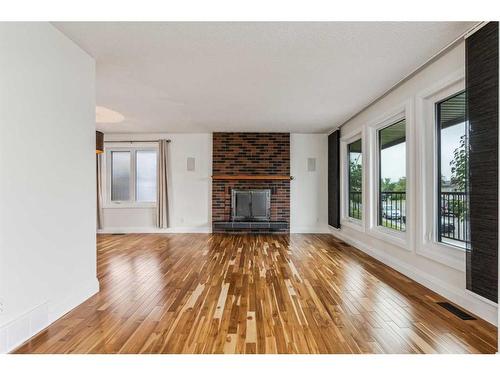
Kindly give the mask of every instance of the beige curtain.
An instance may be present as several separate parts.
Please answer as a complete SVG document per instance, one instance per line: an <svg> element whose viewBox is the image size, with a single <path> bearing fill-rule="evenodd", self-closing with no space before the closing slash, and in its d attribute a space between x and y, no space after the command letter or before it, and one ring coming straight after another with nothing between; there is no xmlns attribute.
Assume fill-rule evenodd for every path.
<svg viewBox="0 0 500 375"><path fill-rule="evenodd" d="M102 159L101 154L96 154L96 201L97 229L102 229L103 225L103 221L102 200Z"/></svg>
<svg viewBox="0 0 500 375"><path fill-rule="evenodd" d="M157 170L157 228L167 228L169 224L168 219L168 205L167 182L168 182L167 175L167 148L168 142L165 140L160 140L159 143L158 161Z"/></svg>

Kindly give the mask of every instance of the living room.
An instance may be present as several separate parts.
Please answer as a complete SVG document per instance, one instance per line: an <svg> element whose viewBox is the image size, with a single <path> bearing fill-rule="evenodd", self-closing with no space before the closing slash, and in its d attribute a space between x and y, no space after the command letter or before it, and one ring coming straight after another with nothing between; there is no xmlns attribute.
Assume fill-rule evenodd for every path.
<svg viewBox="0 0 500 375"><path fill-rule="evenodd" d="M112 21L0 22L2 126L0 163L3 173L1 188L0 353L37 354L497 354L498 348L498 21L493 21L193 22L118 22Z"/></svg>

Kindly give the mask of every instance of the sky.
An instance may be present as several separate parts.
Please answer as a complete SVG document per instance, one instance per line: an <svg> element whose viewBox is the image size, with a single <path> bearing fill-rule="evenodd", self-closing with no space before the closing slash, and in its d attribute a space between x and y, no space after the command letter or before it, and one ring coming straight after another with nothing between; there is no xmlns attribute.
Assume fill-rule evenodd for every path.
<svg viewBox="0 0 500 375"><path fill-rule="evenodd" d="M401 178L406 176L406 142L381 150L381 179L390 178L391 182L397 182Z"/></svg>
<svg viewBox="0 0 500 375"><path fill-rule="evenodd" d="M442 130L441 135L441 173L445 178L445 180L450 180L452 174L451 169L450 163L453 158L454 152L460 145L460 138L465 132L465 123L461 123Z"/></svg>
<svg viewBox="0 0 500 375"><path fill-rule="evenodd" d="M402 143L381 151L381 175L382 179L386 178L390 178L392 182L396 182L402 177L406 176L405 153L406 143ZM460 143L460 137L465 133L465 123L461 123L442 130L441 137L441 172L444 176L446 180L450 180L452 174L450 163L452 161L455 149L459 147Z"/></svg>

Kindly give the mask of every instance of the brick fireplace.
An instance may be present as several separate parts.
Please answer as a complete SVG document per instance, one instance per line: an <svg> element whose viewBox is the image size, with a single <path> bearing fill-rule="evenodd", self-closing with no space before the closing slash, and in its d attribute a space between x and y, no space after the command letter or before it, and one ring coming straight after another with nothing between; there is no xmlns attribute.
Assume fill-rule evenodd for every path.
<svg viewBox="0 0 500 375"><path fill-rule="evenodd" d="M288 232L290 219L290 133L224 133L213 133L213 153L212 212L213 232L227 231L220 224L232 221L231 214L231 189L271 189L271 223L282 223L276 230Z"/></svg>

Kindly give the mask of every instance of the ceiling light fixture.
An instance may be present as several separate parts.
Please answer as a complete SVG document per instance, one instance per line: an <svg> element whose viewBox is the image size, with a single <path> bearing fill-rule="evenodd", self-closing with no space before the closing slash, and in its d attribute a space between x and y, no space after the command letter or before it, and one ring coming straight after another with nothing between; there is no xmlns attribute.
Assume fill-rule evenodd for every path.
<svg viewBox="0 0 500 375"><path fill-rule="evenodd" d="M105 107L100 106L96 106L96 123L119 123L124 121L124 116L120 113L118 112Z"/></svg>

